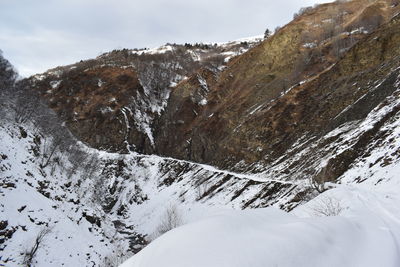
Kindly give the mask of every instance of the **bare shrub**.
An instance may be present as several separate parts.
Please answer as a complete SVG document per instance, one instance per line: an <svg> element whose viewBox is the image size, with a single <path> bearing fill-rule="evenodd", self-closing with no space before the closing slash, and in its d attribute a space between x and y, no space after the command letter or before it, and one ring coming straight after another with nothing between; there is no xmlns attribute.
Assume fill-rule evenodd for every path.
<svg viewBox="0 0 400 267"><path fill-rule="evenodd" d="M156 229L155 233L153 235L152 239L154 239L171 230L183 224L183 219L181 213L176 205L170 205L167 209L163 215L157 228Z"/></svg>
<svg viewBox="0 0 400 267"><path fill-rule="evenodd" d="M319 193L322 193L326 191L327 189L324 183L320 183L315 179L312 178L314 177L310 177L309 180L310 187L315 190Z"/></svg>
<svg viewBox="0 0 400 267"><path fill-rule="evenodd" d="M324 197L322 198L317 200L311 208L312 213L316 216L321 216L319 217L328 216L338 216L343 210L344 209L341 204L340 200L337 199L333 197Z"/></svg>
<svg viewBox="0 0 400 267"><path fill-rule="evenodd" d="M33 266L33 261L36 255L38 250L42 244L45 238L52 230L52 228L48 228L48 227L39 231L39 232L35 238L34 245L33 243L32 247L28 248L22 252L24 266L30 267Z"/></svg>
<svg viewBox="0 0 400 267"><path fill-rule="evenodd" d="M14 87L14 91L10 97L11 108L13 109L14 113L14 118L16 123L24 123L28 121L32 121L33 118L39 114L39 110L43 107L43 103L40 99L38 93L30 89L25 81L17 82Z"/></svg>
<svg viewBox="0 0 400 267"><path fill-rule="evenodd" d="M313 9L313 7L309 6L308 7L304 7L300 8L300 10L296 13L293 14L293 19L297 19L296 18L305 14L306 14L310 13Z"/></svg>
<svg viewBox="0 0 400 267"><path fill-rule="evenodd" d="M7 60L3 58L1 49L0 52L0 118L3 119L7 117L9 113L9 109L14 107L14 98L13 98L15 82L18 75L11 64Z"/></svg>
<svg viewBox="0 0 400 267"><path fill-rule="evenodd" d="M133 255L132 253L126 253L120 248L118 248L110 254L105 257L104 257L103 261L99 264L99 267L116 267L120 266L123 262Z"/></svg>
<svg viewBox="0 0 400 267"><path fill-rule="evenodd" d="M200 180L200 182L198 184L196 189L197 193L197 200L198 200L202 199L209 190L209 184L207 180Z"/></svg>
<svg viewBox="0 0 400 267"><path fill-rule="evenodd" d="M52 139L54 140L49 140L46 138L42 138L44 141L42 147L42 156L40 165L39 165L42 169L49 165L50 162L53 156L60 144L62 140L57 138Z"/></svg>

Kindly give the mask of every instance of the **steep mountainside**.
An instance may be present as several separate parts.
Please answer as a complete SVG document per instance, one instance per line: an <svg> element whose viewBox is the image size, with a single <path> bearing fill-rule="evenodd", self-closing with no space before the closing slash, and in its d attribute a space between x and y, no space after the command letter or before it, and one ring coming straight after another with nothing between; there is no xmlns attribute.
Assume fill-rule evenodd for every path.
<svg viewBox="0 0 400 267"><path fill-rule="evenodd" d="M342 1L321 5L302 14L271 37L258 46L234 60L220 75L217 82L210 86L207 100L208 104L203 108L203 112L180 127L185 131L178 145L164 136L160 129L160 139L159 153L209 163L226 168L234 168L235 164L243 160L246 165L256 162L267 164L280 157L301 137L307 133L309 138L326 134L326 127L317 125L318 121L327 124L350 104L367 92L366 84L380 80L391 71L389 66L386 74L370 71L374 67L379 70L381 64L392 61L386 65L396 64L397 48L398 24L396 19L381 29L373 31L379 24L373 25L362 18L369 9L373 8L381 18L378 22L389 21L398 10L399 6L391 5L391 1ZM379 98L368 107L364 107L364 111L341 121L342 123L365 117L366 113L379 103ZM356 82L363 89L355 93L352 87ZM338 73L337 69L347 67L353 68L348 72L342 71ZM377 37L375 45L371 46L369 40ZM180 90L173 90L172 95L176 92L179 98ZM362 74L366 72L370 73L369 78ZM165 124L172 123L166 119ZM162 124L161 129L167 128ZM390 95L390 90L385 95Z"/></svg>
<svg viewBox="0 0 400 267"><path fill-rule="evenodd" d="M299 204L301 200L293 198L304 189L304 185L264 179L253 175L244 175L216 169L214 167L168 158L135 154L125 154L109 153L88 148L77 142L69 151L57 151L51 156L46 149L53 144L54 140L38 131L35 126L29 123L22 125L2 120L0 124L0 135L2 144L0 148L0 194L2 201L0 207L0 247L2 251L0 263L9 266L22 266L24 251L31 248L38 233L45 228L50 230L34 259L37 266L105 266L114 266L130 255L137 252L158 235L157 230L168 207L177 207L184 224L224 210L273 205L289 209ZM48 159L49 163L44 167L42 163Z"/></svg>
<svg viewBox="0 0 400 267"><path fill-rule="evenodd" d="M227 58L241 53L256 43L237 42L221 45L167 45L158 49L146 50L124 50L107 53L95 59L56 69L31 78L32 84L49 100L52 107L65 118L72 132L82 140L92 146L113 151L134 151L161 155L210 164L235 170L260 171L249 166L262 166L265 170L302 138L310 141L320 137L341 124L363 118L386 97L390 95L394 87L378 90L380 97L375 99L366 106L359 102L350 109L342 113L349 106L365 95L370 95L371 84L389 76L396 64L397 27L397 19L391 19L400 9L396 1L353 0L336 2L305 9L290 23L249 51L226 62Z"/></svg>
<svg viewBox="0 0 400 267"><path fill-rule="evenodd" d="M160 115L166 108L171 89L178 83L197 71L203 69L216 74L222 70L230 59L246 51L262 40L261 38L250 38L224 44L188 44L182 45L170 44L154 49L117 50L101 55L95 59L80 62L69 66L56 68L40 75L36 75L31 78L31 85L35 88L49 101L50 105L67 123L74 134L83 141L92 146L112 151L126 152L131 151L150 153L155 151L155 137L154 128Z"/></svg>

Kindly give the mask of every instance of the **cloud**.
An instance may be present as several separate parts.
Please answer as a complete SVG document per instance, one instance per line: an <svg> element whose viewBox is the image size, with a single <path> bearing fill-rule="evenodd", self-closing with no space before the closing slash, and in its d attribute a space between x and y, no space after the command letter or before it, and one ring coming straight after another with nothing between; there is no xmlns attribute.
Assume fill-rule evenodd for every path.
<svg viewBox="0 0 400 267"><path fill-rule="evenodd" d="M227 41L249 36L262 34L267 27L271 29L289 22L293 14L302 6L308 6L318 2L329 2L308 0L303 1L293 0L272 1L264 0L217 0L188 1L184 0L149 0L145 1L119 0L110 1L106 0L44 0L38 1L26 0L12 1L0 0L1 5L0 14L0 49L4 50L4 55L12 62L24 77L60 65L70 64L80 60L94 57L103 52L118 48L137 48L158 46L168 42L182 43L187 42L216 42Z"/></svg>

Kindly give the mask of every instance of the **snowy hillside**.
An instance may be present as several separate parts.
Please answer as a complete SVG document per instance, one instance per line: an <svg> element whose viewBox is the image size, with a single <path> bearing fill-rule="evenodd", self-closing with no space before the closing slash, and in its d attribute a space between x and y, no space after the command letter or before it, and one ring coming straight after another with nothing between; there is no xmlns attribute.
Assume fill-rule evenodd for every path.
<svg viewBox="0 0 400 267"><path fill-rule="evenodd" d="M198 222L180 227L162 236L125 263L120 267L179 266L261 266L302 266L307 267L316 266L400 266L400 255L396 244L400 241L400 228L399 219L398 196L385 191L373 193L357 186L332 190L329 194L323 194L301 210L313 217L304 218L271 208L230 212L220 214ZM330 217L315 217L313 213L313 205L319 208L324 208L324 198L328 195L338 201L343 209L340 216ZM372 204L365 206L365 200Z"/></svg>
<svg viewBox="0 0 400 267"><path fill-rule="evenodd" d="M51 146L51 138L40 133L29 124L22 126L8 122L3 122L0 127L0 131L2 146L0 147L1 191L2 202L1 207L1 230L4 236L1 243L3 251L1 261L8 266L19 266L23 260L23 253L32 247L38 234L45 229L50 230L42 242L34 259L38 266L92 266L92 264L109 264L108 258L115 264L140 249L158 235L157 230L165 212L171 207L176 207L182 223L189 223L222 211L237 209L258 196L260 192L270 187L272 191L266 203L279 205L287 202L290 198L281 199L273 191L276 186L292 194L297 191L294 184L275 181L259 181L260 177L221 171L209 166L155 156L146 156L132 153L127 155L108 153L88 148L77 142L80 153L57 151L50 159L48 166L43 167L43 162L50 158L45 152L46 146ZM82 158L80 165L75 165L70 160L77 157Z"/></svg>
<svg viewBox="0 0 400 267"><path fill-rule="evenodd" d="M121 267L192 266L238 267L247 266L302 266L306 267L331 266L374 267L378 266L393 267L400 265L400 251L398 245L400 241L400 179L400 162L388 168L373 168L368 174L359 170L366 169L370 162L376 160L371 157L364 164L360 164L343 176L340 183L332 189L321 194L306 204L295 209L289 213L273 208L225 212L175 229L162 236L136 255L124 263ZM353 183L354 173L365 175L368 179L360 183ZM378 157L385 154L382 150L372 152ZM395 136L399 140L400 134L398 124Z"/></svg>
<svg viewBox="0 0 400 267"><path fill-rule="evenodd" d="M170 266L352 266L398 266L400 262L400 251L398 247L400 240L400 175L400 161L399 157L400 137L400 117L398 91L386 100L391 105L375 108L363 122L355 122L354 127L350 125L335 130L326 135L323 139L342 134L340 142L333 144L335 153L339 155L348 148L349 142L355 136L365 134L390 113L392 117L384 122L377 135L383 138L371 142L368 154L358 159L339 179L337 184L325 184L325 188L331 188L310 201L297 207L289 213L278 211L273 208L248 211L227 212L175 229L156 240L142 251L123 264L122 267ZM315 166L324 166L326 160L320 157Z"/></svg>
<svg viewBox="0 0 400 267"><path fill-rule="evenodd" d="M148 155L108 153L89 148L78 142L75 146L84 154L81 166L75 167L70 159L80 154L57 151L47 167L40 166L47 157L44 153L46 143L38 142L38 135L43 140L51 140L42 135L28 123L21 127L11 122L3 123L0 128L2 144L0 152L2 207L2 230L4 234L2 260L6 266L19 266L22 260L22 253L32 245L38 233L44 229L52 229L41 245L35 258L39 266L77 266L90 266L94 264L108 264L106 258L117 264L158 236L157 230L169 208L176 207L180 223L185 225L160 237L123 266L158 266L160 260L167 266L195 266L193 260L201 266L262 266L266 262L280 266L292 266L284 255L293 255L292 260L304 266L377 266L376 258L387 266L396 266L399 255L393 245L400 240L400 230L398 213L400 182L398 178L400 167L398 152L400 145L400 115L398 109L398 98L389 98L391 104L384 108L377 108L362 122L356 122L357 127L342 127L329 133L324 139L341 134L341 142L336 147L357 135L362 134L388 114L396 114L382 124L381 130L385 135L371 146L369 156L362 157L340 178L338 184L324 184L325 188L332 188L308 202L315 193L307 180L289 180L270 176L266 173L250 174L238 174L208 166L174 159ZM237 211L243 208L267 207L274 206L270 209L259 209L252 211ZM294 209L288 214L275 208ZM340 217L319 218L315 217L336 214ZM319 253L325 256L315 257L310 263L310 256ZM316 164L323 165L325 161L322 157ZM344 148L335 150L338 155L342 152ZM278 163L275 173L282 167ZM205 254L216 256L200 257ZM371 257L360 256L367 254Z"/></svg>
<svg viewBox="0 0 400 267"><path fill-rule="evenodd" d="M109 242L116 233L104 224L111 223L102 220L102 224L97 225L89 222L83 215L84 213L87 218L91 215L101 216L101 211L94 205L89 205L91 196L85 189L89 186L85 180L78 188L70 185L78 183L82 172L67 177L65 169L68 163L63 156L59 155L58 162L48 169L43 169L38 166L39 157L35 156L34 151L39 149L33 140L35 137L21 128L21 131L8 125L2 125L0 130L2 143L0 152L1 156L0 164L1 172L1 198L2 230L5 237L2 241L2 256L0 262L8 266L20 266L23 259L22 253L34 245L34 241L39 232L44 229L51 229L50 233L46 236L37 253L35 260L41 266L89 266L90 262L99 263L104 256L112 253L117 248Z"/></svg>
<svg viewBox="0 0 400 267"><path fill-rule="evenodd" d="M307 256L321 251L330 257L332 265L361 266L365 259L372 267L381 256L386 258L385 266L395 266L398 256L394 245L398 240L399 231L397 210L400 166L400 115L399 92L398 88L363 119L342 125L306 146L299 141L287 155L293 155L268 166L258 166L260 172L248 174L219 170L211 166L180 160L151 155L109 153L91 148L72 140L68 149L56 149L53 155L48 151L57 138L43 132L32 123L14 123L11 114L2 120L0 128L1 142L0 152L1 184L1 212L2 250L2 262L8 266L19 266L23 260L23 253L33 245L38 233L44 229L50 229L38 250L35 260L39 266L51 266L56 263L67 266L90 266L94 264L117 264L130 255L137 252L162 233L158 229L171 208L178 218L177 225L188 224L162 236L130 260L127 265L157 266L158 262L148 261L147 256L161 253L158 258L171 265L186 266L203 253L216 252L219 258L201 258L208 267L228 259L227 266L249 261L252 266L264 261L290 266L281 256L290 252L283 250L265 259L264 251L279 243L281 248L291 248L290 244L305 243L300 249L312 251ZM314 184L298 170L296 177L285 171L296 160L313 161L308 167L320 172L326 167L330 160L339 158L348 151L357 151L357 140L363 140L368 149L356 156L353 163L339 178L335 184L324 181ZM269 207L291 211L290 215L280 212L262 209L243 213L234 210ZM305 262L309 257L301 258L305 252L291 250L297 263ZM345 252L350 241L358 242L358 251ZM228 257L229 252L247 251L243 258ZM321 219L314 215L340 214L340 217ZM251 236L257 236L260 241L248 245ZM314 264L318 267L325 258L316 257ZM279 231L281 235L271 242L270 236ZM375 240L382 240L379 251L374 244ZM194 257L184 257L177 263L181 252ZM396 71L394 86L399 86L399 77ZM200 241L215 246L198 247ZM360 256L356 253L369 254L372 259ZM314 199L318 191L328 190L323 193ZM309 234L294 234L295 230ZM337 258L338 253L344 253L343 258ZM244 232L239 236L237 228Z"/></svg>
<svg viewBox="0 0 400 267"><path fill-rule="evenodd" d="M177 228L162 236L132 258L124 263L121 267L189 266L198 267L204 266L217 267L225 266L229 267L256 266L302 266L306 267L331 266L369 266L374 267L379 266L394 267L400 265L400 252L397 245L400 240L399 200L398 192L400 183L396 182L374 192L367 186L343 186L321 195L303 207L296 210L291 214L273 208L228 212ZM321 209L328 211L330 207L326 198L331 198L340 205L341 211L339 216L325 217L316 217L316 210ZM303 214L312 217L298 217L296 213Z"/></svg>

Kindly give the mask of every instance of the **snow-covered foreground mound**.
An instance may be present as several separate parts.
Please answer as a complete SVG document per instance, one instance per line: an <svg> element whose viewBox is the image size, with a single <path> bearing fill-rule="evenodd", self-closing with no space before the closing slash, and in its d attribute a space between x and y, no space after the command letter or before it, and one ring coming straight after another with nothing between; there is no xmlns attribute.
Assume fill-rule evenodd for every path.
<svg viewBox="0 0 400 267"><path fill-rule="evenodd" d="M365 189L352 186L344 186L326 192L291 214L272 208L229 212L177 228L160 237L139 253L124 263L121 267L154 267L158 266L189 267L220 267L249 266L253 267L278 266L375 266L400 266L400 213L397 205L400 201L387 191L383 193L372 193ZM337 201L337 206L342 210L340 216L318 217L305 217L316 214L323 209L331 211L331 201Z"/></svg>

